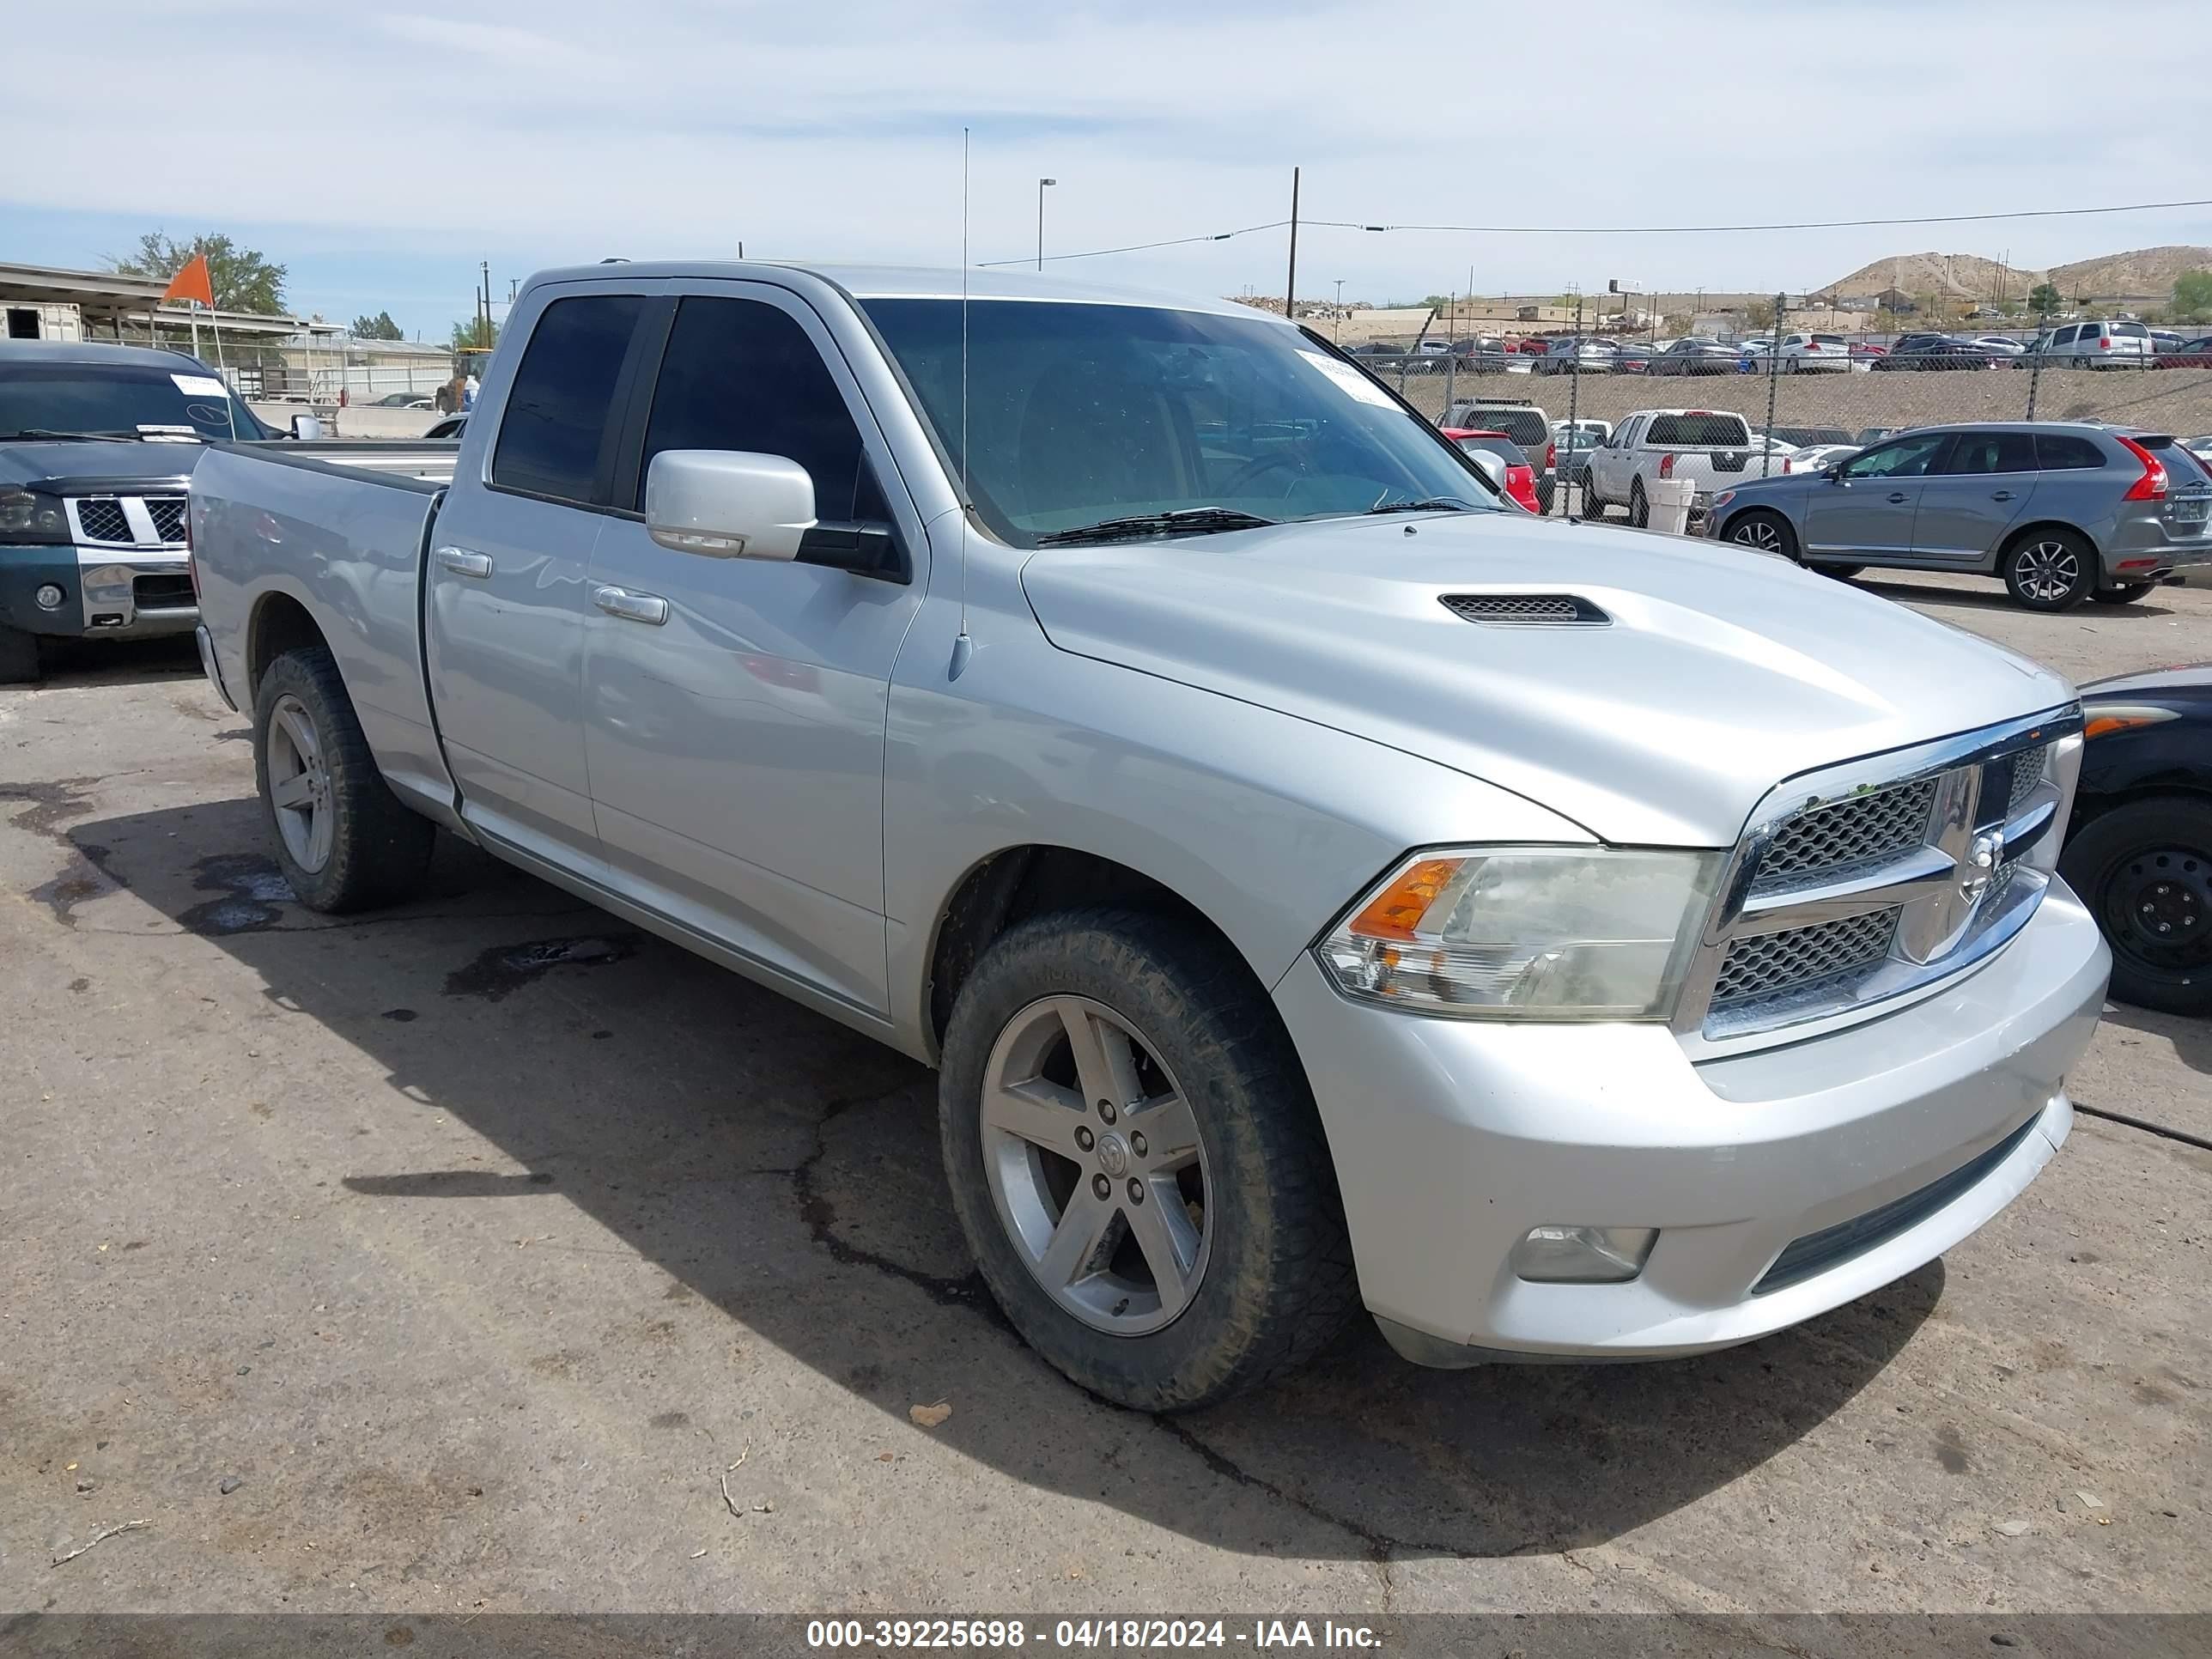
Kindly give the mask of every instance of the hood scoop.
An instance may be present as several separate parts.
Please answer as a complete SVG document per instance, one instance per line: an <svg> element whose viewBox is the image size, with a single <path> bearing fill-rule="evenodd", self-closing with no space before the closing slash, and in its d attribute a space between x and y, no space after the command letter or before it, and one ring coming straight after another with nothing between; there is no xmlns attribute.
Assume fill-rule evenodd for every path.
<svg viewBox="0 0 2212 1659"><path fill-rule="evenodd" d="M1490 626L1603 626L1612 622L1609 615L1592 602L1577 595L1558 593L1459 593L1439 595L1440 603L1451 612L1467 622Z"/></svg>

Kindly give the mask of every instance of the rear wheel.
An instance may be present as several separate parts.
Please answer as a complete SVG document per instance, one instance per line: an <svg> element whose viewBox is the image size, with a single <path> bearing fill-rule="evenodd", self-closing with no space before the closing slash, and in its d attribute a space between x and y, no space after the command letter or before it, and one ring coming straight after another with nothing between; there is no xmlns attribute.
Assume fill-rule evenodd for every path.
<svg viewBox="0 0 2212 1659"><path fill-rule="evenodd" d="M2066 844L2060 872L2094 913L2114 955L2112 994L2120 1000L2172 1013L2212 1013L2212 803L2168 795L2126 803L2088 821Z"/></svg>
<svg viewBox="0 0 2212 1659"><path fill-rule="evenodd" d="M994 944L962 988L946 1032L940 1079L940 1134L952 1203L983 1275L1010 1321L1038 1352L1084 1389L1133 1410L1179 1410L1212 1404L1304 1362L1330 1341L1358 1299L1327 1146L1303 1070L1260 986L1220 941L1179 918L1113 909L1076 909L1030 919Z"/></svg>
<svg viewBox="0 0 2212 1659"><path fill-rule="evenodd" d="M0 684L22 684L34 682L40 678L41 667L39 636L0 623Z"/></svg>
<svg viewBox="0 0 2212 1659"><path fill-rule="evenodd" d="M289 651L269 665L256 691L254 721L257 782L276 836L278 864L295 895L312 910L339 914L399 902L417 887L433 848L434 827L398 801L376 767L337 666L326 648L318 646Z"/></svg>
<svg viewBox="0 0 2212 1659"><path fill-rule="evenodd" d="M2093 602L2110 605L2118 605L2130 604L2141 599L2152 591L2155 584L2148 581L2118 584L2112 586L2097 588L2090 596Z"/></svg>
<svg viewBox="0 0 2212 1659"><path fill-rule="evenodd" d="M1767 509L1755 509L1741 515L1729 525L1724 540L1796 562L1802 556L1794 529L1782 514Z"/></svg>
<svg viewBox="0 0 2212 1659"><path fill-rule="evenodd" d="M1650 520L1650 507L1640 477L1632 484L1628 509L1630 524L1636 527L1648 527Z"/></svg>
<svg viewBox="0 0 2212 1659"><path fill-rule="evenodd" d="M2002 574L2014 600L2030 609L2054 612L2069 609L2087 598L2094 586L2096 553L2083 538L2070 531L2051 529L2032 532L2016 543L2004 558Z"/></svg>

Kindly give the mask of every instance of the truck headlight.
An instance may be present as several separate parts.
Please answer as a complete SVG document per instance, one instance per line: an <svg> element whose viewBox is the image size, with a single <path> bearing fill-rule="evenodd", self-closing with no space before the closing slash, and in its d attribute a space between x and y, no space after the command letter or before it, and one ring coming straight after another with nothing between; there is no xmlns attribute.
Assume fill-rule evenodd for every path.
<svg viewBox="0 0 2212 1659"><path fill-rule="evenodd" d="M0 538L21 544L68 544L71 538L60 499L34 491L17 489L0 489Z"/></svg>
<svg viewBox="0 0 2212 1659"><path fill-rule="evenodd" d="M1351 995L1426 1013L1480 1018L1650 1020L1668 1018L1711 903L1723 855L1716 852L1510 846L1425 852L1411 855L1365 896L1322 941L1318 957L1340 988Z"/></svg>

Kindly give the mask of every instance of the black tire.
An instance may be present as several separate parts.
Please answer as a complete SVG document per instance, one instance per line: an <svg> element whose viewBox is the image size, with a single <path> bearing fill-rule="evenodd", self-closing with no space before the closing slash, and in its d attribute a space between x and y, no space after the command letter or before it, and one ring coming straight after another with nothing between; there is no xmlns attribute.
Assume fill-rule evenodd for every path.
<svg viewBox="0 0 2212 1659"><path fill-rule="evenodd" d="M2109 605L2122 605L2136 602L2152 592L2156 584L2148 581L2119 584L2095 589L2090 596L2092 602Z"/></svg>
<svg viewBox="0 0 2212 1659"><path fill-rule="evenodd" d="M1802 550L1794 527L1784 514L1762 507L1742 513L1728 524L1723 539L1797 562L1802 562Z"/></svg>
<svg viewBox="0 0 2212 1659"><path fill-rule="evenodd" d="M1857 564L1814 563L1807 567L1832 578L1847 580L1861 574L1867 567Z"/></svg>
<svg viewBox="0 0 2212 1659"><path fill-rule="evenodd" d="M0 623L0 684L27 684L38 681L41 676L41 658L39 635Z"/></svg>
<svg viewBox="0 0 2212 1659"><path fill-rule="evenodd" d="M2114 955L2111 995L2136 1006L2185 1015L2212 1014L2212 801L2185 796L2155 796L2124 803L2087 821L2068 841L2060 861L2060 872L2094 915ZM2170 930L2163 936L2154 931L2162 923Z"/></svg>
<svg viewBox="0 0 2212 1659"><path fill-rule="evenodd" d="M2031 531L2021 536L2005 553L2001 571L2014 601L2030 610L2055 613L2073 608L2088 597L2094 586L2099 561L2095 550L2085 538L2071 530L2051 528Z"/></svg>
<svg viewBox="0 0 2212 1659"><path fill-rule="evenodd" d="M1650 520L1649 504L1640 477L1632 483L1628 508L1629 522L1632 527L1648 527Z"/></svg>
<svg viewBox="0 0 2212 1659"><path fill-rule="evenodd" d="M279 866L300 902L319 913L340 914L388 905L411 896L421 883L435 840L433 824L400 803L377 769L334 659L325 647L300 647L278 657L263 673L254 700L253 725L257 786L270 822ZM312 870L295 852L273 799L271 783L272 720L288 699L311 723L319 751L321 782L316 811L330 814L328 854Z"/></svg>
<svg viewBox="0 0 2212 1659"><path fill-rule="evenodd" d="M990 947L962 988L946 1030L940 1076L940 1136L951 1200L985 1280L1016 1329L1048 1362L1083 1389L1123 1407L1149 1412L1195 1409L1255 1387L1310 1359L1331 1341L1360 1303L1332 1164L1304 1070L1269 1002L1242 960L1195 923L1115 908L1049 913L1019 924ZM1170 1322L1139 1335L1098 1329L1056 1302L1008 1235L987 1175L982 1097L993 1053L1000 1038L1052 996L1088 999L1136 1030L1194 1108L1206 1174L1204 1267L1189 1301Z"/></svg>

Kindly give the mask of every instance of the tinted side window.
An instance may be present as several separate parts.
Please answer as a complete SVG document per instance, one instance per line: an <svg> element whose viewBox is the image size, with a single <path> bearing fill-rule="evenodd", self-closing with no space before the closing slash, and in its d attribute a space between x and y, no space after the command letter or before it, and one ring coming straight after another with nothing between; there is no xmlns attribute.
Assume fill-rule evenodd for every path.
<svg viewBox="0 0 2212 1659"><path fill-rule="evenodd" d="M1843 475L1850 478L1887 478L1924 476L1952 434L1936 433L1900 439L1871 448L1845 465Z"/></svg>
<svg viewBox="0 0 2212 1659"><path fill-rule="evenodd" d="M2039 466L2043 470L2069 470L2100 468L2106 464L2104 453L2094 442L2077 435L2037 433L2034 439Z"/></svg>
<svg viewBox="0 0 2212 1659"><path fill-rule="evenodd" d="M656 387L639 473L640 507L652 458L665 449L699 449L761 453L787 457L805 468L814 483L817 515L827 521L853 519L861 467L862 440L840 391L811 341L794 318L774 306L756 301L693 296L682 299L670 333Z"/></svg>
<svg viewBox="0 0 2212 1659"><path fill-rule="evenodd" d="M1978 432L1960 434L1941 469L1945 474L1986 474L2026 472L2036 470L2037 464L2033 436L2022 433Z"/></svg>
<svg viewBox="0 0 2212 1659"><path fill-rule="evenodd" d="M601 452L612 420L615 388L644 300L636 295L592 295L557 301L548 307L530 337L504 409L490 473L495 486L590 505L608 505L601 483Z"/></svg>

